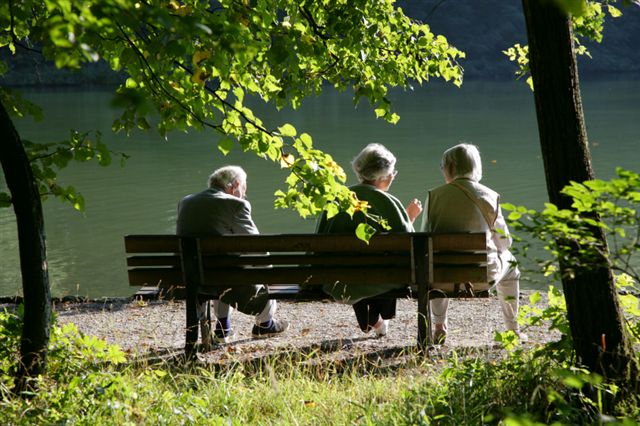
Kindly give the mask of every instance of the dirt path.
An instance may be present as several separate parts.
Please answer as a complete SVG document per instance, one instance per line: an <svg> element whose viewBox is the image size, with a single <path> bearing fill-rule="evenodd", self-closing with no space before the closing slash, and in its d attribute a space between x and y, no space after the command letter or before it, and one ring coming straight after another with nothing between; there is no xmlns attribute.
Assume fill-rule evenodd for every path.
<svg viewBox="0 0 640 426"><path fill-rule="evenodd" d="M249 358L262 356L279 351L295 349L306 351L319 349L329 352L343 352L353 354L415 348L417 332L416 309L416 300L398 300L397 318L391 321L388 335L382 338L376 338L371 334L364 334L357 327L355 317L350 306L331 302L316 302L302 303L280 302L277 317L287 319L291 325L288 331L281 336L262 340L251 339L250 333L253 322L251 317L235 312L232 325L236 331L235 341L221 346L200 356L212 362L223 362L227 359ZM55 306L59 323L74 322L83 333L97 336L118 345L131 354L162 353L169 354L181 352L184 344L185 302L157 301L141 302L124 300L86 303L62 303ZM446 351L468 348L484 348L495 349L493 338L494 330L502 330L502 318L497 298L468 300L454 300L450 302L449 329L446 345L439 349ZM525 330L529 337L528 346L558 338L543 327L532 327ZM526 292L521 298L521 303L527 303L528 298Z"/></svg>

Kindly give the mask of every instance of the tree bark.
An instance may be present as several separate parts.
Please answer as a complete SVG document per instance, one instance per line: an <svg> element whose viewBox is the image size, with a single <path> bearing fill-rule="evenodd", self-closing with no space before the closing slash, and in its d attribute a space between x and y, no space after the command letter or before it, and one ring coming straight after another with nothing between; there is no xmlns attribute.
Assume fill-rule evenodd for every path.
<svg viewBox="0 0 640 426"><path fill-rule="evenodd" d="M7 185L11 194L12 202L17 221L20 263L22 277L24 308L24 316L20 352L21 359L17 370L16 391L23 391L28 385L28 379L43 373L46 364L47 350L50 337L51 297L46 257L46 249L43 212L40 197L27 156L19 136L4 106L0 101L0 160Z"/></svg>
<svg viewBox="0 0 640 426"><path fill-rule="evenodd" d="M529 44L529 59L533 82L539 134L549 200L560 208L571 208L570 199L559 192L572 181L581 182L594 178L591 162L580 94L578 73L573 45L572 25L569 16L551 1L535 0L523 0ZM637 382L637 371L633 359L633 352L624 324L624 320L619 304L612 271L602 261L602 266L586 270L578 270L574 278L563 274L562 283L567 305L567 311L577 359L590 370L611 379ZM600 239L606 248L606 237L603 232L599 232ZM560 267L563 272L565 266L561 262Z"/></svg>

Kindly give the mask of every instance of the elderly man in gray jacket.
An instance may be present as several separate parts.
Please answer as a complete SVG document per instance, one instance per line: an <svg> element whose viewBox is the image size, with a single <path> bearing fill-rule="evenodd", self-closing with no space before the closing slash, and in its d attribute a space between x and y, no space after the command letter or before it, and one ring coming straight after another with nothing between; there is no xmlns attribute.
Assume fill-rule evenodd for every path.
<svg viewBox="0 0 640 426"><path fill-rule="evenodd" d="M259 232L251 216L251 205L245 198L247 187L247 174L240 166L225 166L216 170L209 176L207 189L187 196L180 201L178 208L177 226L176 233L181 236L195 236L237 234L258 234ZM209 322L205 317L206 303L199 304L198 309L203 344L209 345L212 338L215 343L229 342L232 338L231 315L233 308L249 315L255 315L256 322L252 330L252 336L256 338L270 337L283 332L289 327L287 321L273 319L277 306L275 300L270 300L265 287L261 285L227 288L222 285L219 289L220 299L213 302L214 313L217 319L215 333L211 336Z"/></svg>

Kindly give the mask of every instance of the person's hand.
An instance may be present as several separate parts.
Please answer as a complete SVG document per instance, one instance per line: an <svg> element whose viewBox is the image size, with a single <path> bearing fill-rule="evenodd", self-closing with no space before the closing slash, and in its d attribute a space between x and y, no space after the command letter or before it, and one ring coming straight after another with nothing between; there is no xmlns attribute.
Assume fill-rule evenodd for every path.
<svg viewBox="0 0 640 426"><path fill-rule="evenodd" d="M414 198L414 199L410 201L406 208L407 213L411 222L412 224L416 218L422 213L423 207L422 209L422 204L419 200Z"/></svg>

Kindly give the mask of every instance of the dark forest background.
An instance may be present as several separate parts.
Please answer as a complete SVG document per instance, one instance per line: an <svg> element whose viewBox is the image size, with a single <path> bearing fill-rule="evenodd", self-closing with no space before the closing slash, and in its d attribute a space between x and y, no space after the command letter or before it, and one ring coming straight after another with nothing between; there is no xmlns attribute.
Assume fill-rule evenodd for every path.
<svg viewBox="0 0 640 426"><path fill-rule="evenodd" d="M502 52L516 43L527 44L523 12L520 1L490 0L403 0L396 3L408 15L430 25L434 33L445 35L453 45L466 52L467 56L462 62L467 80L486 79L501 80L513 78L515 67ZM623 16L616 19L608 18L602 43L585 42L594 59L579 57L580 76L603 78L615 77L640 78L640 6L622 7ZM0 85L21 86L115 85L122 77L112 72L103 62L84 67L81 73L55 69L51 64L42 61L39 55L22 51L12 57L6 49L1 49L0 56L9 64L9 72L0 77Z"/></svg>

